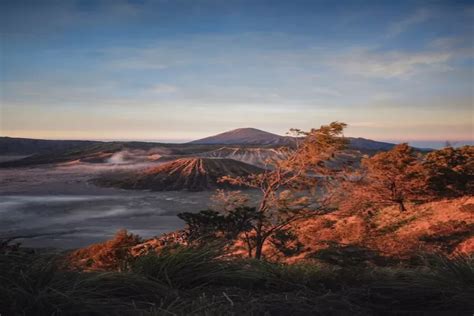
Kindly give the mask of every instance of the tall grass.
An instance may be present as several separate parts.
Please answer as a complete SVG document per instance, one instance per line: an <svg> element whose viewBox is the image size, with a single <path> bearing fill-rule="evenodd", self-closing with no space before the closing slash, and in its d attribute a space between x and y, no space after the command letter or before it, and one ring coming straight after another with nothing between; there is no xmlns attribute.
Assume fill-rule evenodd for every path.
<svg viewBox="0 0 474 316"><path fill-rule="evenodd" d="M427 256L424 259L429 270L429 273L420 275L422 276L421 281L433 286L437 286L445 288L453 288L461 290L474 290L474 256L472 255L458 254L451 258L446 257L442 255L437 254L433 255Z"/></svg>
<svg viewBox="0 0 474 316"><path fill-rule="evenodd" d="M311 262L289 265L250 260L240 260L223 257L221 252L212 247L196 248L177 247L168 249L159 254L153 253L138 258L129 264L129 270L122 272L89 272L69 271L61 268L60 257L34 254L0 254L0 314L5 315L326 315L350 314L355 315L432 313L436 314L471 313L474 308L472 297L473 293L474 264L472 258L459 256L454 258L436 257L425 258L423 266L413 268L375 267L340 267L321 265Z"/></svg>
<svg viewBox="0 0 474 316"><path fill-rule="evenodd" d="M151 307L163 305L172 300L174 296L173 291L163 284L152 282L137 274L108 272L98 273L73 272L60 269L59 257L49 255L10 254L8 255L0 255L0 314L5 315L100 315L113 314L119 311L125 313L141 310L147 310Z"/></svg>
<svg viewBox="0 0 474 316"><path fill-rule="evenodd" d="M244 269L242 264L238 261L225 260L219 247L208 246L204 247L196 248L180 246L164 248L159 255L153 252L137 258L130 266L130 270L136 274L143 275L150 279L165 283L170 287L180 289L184 288L189 289L197 287L205 287L211 285L243 285L254 280L259 277L252 270Z"/></svg>

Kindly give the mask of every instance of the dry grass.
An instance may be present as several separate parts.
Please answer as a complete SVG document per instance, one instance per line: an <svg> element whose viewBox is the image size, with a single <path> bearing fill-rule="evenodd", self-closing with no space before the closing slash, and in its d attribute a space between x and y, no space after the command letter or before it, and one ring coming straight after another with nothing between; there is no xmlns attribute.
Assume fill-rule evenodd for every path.
<svg viewBox="0 0 474 316"><path fill-rule="evenodd" d="M407 212L400 212L397 207L389 207L377 210L355 213L340 211L324 216L306 221L295 225L302 243L308 247L306 253L294 259L300 259L307 254L327 247L326 240L342 244L355 244L364 246L391 256L407 257L420 252L443 252L448 255L460 252L465 253L474 253L473 231L474 219L474 197L464 197L451 200L446 200L417 205L409 205ZM435 242L444 236L447 240L453 235L453 239L448 248L444 247L445 243ZM327 225L329 220L332 225Z"/></svg>

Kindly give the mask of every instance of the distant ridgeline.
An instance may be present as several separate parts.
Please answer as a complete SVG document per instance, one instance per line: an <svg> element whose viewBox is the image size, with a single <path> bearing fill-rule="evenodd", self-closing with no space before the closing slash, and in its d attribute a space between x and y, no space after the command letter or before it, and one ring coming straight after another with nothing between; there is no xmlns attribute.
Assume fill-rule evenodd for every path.
<svg viewBox="0 0 474 316"><path fill-rule="evenodd" d="M229 158L253 164L257 166L262 166L266 158L282 157L283 153L277 150L281 147L290 147L295 144L296 138L288 136L282 136L252 128L242 128L182 144L124 141L103 142L99 141L64 140L46 140L19 138L0 137L0 155L15 155L29 156L18 160L0 163L0 167L15 167L42 164L67 162L71 161L96 162L107 162L112 154L122 151L143 151L160 155L162 160L169 160L186 157ZM349 138L348 149L359 151L363 154L373 154L379 151L390 150L395 144L382 142L361 138Z"/></svg>

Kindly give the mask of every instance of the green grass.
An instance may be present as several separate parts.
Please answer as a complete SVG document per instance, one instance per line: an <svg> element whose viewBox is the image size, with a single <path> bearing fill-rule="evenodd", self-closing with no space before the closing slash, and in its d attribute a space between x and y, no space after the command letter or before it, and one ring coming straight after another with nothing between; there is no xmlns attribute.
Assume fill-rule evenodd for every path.
<svg viewBox="0 0 474 316"><path fill-rule="evenodd" d="M474 259L461 256L450 259L439 256L426 257L418 267L368 267L364 266L342 267L323 265L312 262L289 265L261 261L224 258L220 252L210 246L199 249L179 247L164 251L160 254L149 254L129 262L130 270L123 272L89 272L69 271L65 269L60 256L22 253L0 254L0 314L5 315L332 315L346 314L357 315L390 314L394 315L423 313L444 314L470 314L473 310Z"/></svg>

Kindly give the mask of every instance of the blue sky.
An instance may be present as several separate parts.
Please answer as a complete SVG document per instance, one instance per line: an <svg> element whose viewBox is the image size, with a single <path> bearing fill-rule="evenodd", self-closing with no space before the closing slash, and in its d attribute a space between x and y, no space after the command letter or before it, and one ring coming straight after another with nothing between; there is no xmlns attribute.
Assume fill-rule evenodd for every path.
<svg viewBox="0 0 474 316"><path fill-rule="evenodd" d="M349 123L347 134L381 140L438 142L474 140L473 79L473 31L474 9L472 2L452 1L143 1L4 1L0 2L1 52L0 60L1 135L16 137L79 139L123 139L181 141L193 139L239 127L255 127L281 134L293 127L306 129L337 120Z"/></svg>

